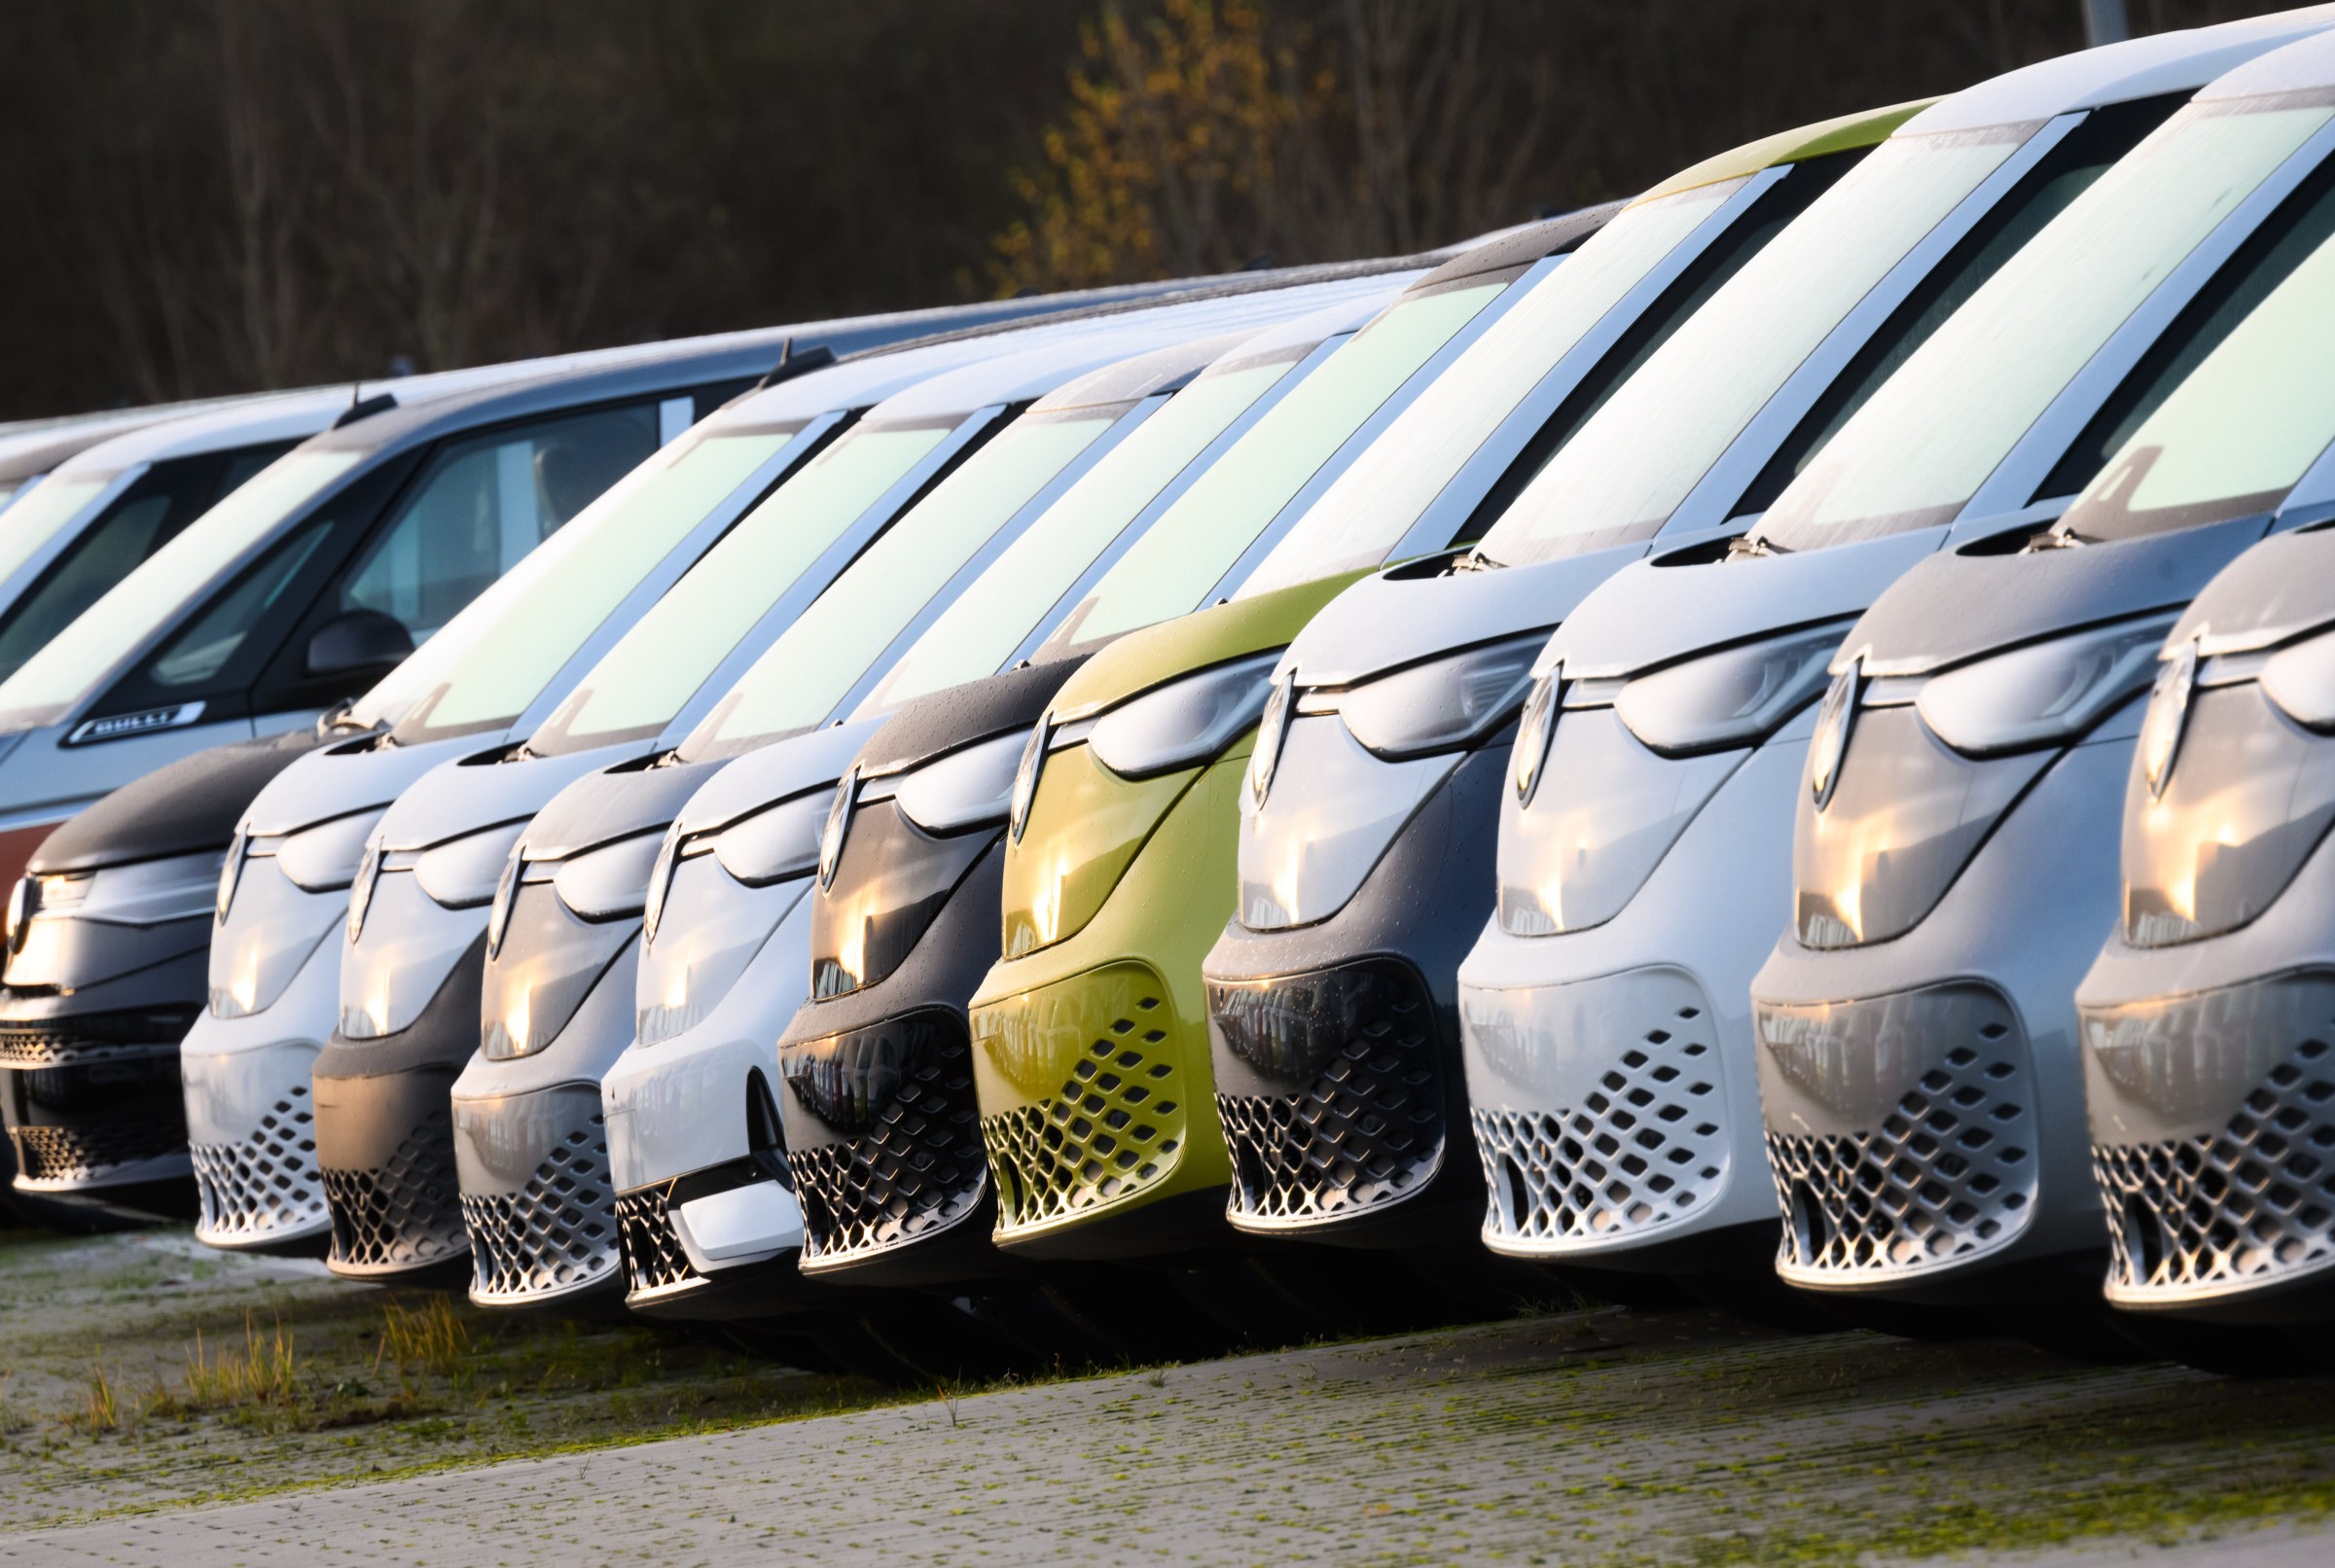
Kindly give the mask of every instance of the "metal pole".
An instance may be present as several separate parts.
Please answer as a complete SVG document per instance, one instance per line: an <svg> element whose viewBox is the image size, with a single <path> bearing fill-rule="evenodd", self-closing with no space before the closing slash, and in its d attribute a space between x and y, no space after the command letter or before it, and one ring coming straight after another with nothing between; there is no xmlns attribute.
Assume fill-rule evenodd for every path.
<svg viewBox="0 0 2335 1568"><path fill-rule="evenodd" d="M2132 35L2125 0L2082 0L2087 46L2092 47L2124 41Z"/></svg>

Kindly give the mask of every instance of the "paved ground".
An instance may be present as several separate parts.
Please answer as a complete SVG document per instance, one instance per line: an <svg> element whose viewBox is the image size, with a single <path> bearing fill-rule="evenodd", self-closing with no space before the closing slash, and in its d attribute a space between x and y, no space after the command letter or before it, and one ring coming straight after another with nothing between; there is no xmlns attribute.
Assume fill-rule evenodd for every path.
<svg viewBox="0 0 2335 1568"><path fill-rule="evenodd" d="M661 1441L444 1468L371 1483L285 1476L285 1490L224 1506L151 1511L133 1475L84 1524L11 1535L0 1521L0 1563L235 1564L832 1561L1286 1562L1780 1563L2004 1558L2086 1568L2111 1561L2286 1568L2334 1562L2335 1403L2327 1383L2234 1384L2163 1366L2088 1369L2007 1344L1917 1345L1859 1334L1779 1338L1705 1312L1640 1316L1609 1309L851 1410Z"/></svg>

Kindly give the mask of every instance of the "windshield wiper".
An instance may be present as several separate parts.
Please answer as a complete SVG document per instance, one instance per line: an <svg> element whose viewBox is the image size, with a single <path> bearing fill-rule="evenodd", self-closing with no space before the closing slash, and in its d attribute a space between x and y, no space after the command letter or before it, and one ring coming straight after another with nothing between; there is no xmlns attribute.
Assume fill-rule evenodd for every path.
<svg viewBox="0 0 2335 1568"><path fill-rule="evenodd" d="M1793 552L1788 548L1778 546L1754 534L1746 533L1730 541L1725 558L1763 558L1779 556Z"/></svg>
<svg viewBox="0 0 2335 1568"><path fill-rule="evenodd" d="M379 722L360 723L351 716L357 699L352 697L320 715L315 726L317 737L322 741L340 733L371 733L384 731L389 727Z"/></svg>

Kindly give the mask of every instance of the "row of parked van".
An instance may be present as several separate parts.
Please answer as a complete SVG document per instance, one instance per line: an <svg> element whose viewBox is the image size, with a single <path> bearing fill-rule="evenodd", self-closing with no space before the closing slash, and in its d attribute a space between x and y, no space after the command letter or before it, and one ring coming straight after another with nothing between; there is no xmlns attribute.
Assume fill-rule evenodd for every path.
<svg viewBox="0 0 2335 1568"><path fill-rule="evenodd" d="M0 1080L20 1209L62 1226L188 1208L212 1247L322 1254L347 1279L463 1286L485 1307L644 1313L901 1376L1014 1359L1197 1348L1230 1331L1393 1322L1529 1295L1547 1272L1624 1301L1683 1289L1765 1318L1924 1335L2005 1331L2094 1357L2151 1349L2237 1371L2305 1365L2335 1303L2335 6L2089 50L1948 95L1789 130L1693 166L1643 195L1432 255L794 329L153 416L56 462L0 514L0 852L29 858L8 909Z"/></svg>

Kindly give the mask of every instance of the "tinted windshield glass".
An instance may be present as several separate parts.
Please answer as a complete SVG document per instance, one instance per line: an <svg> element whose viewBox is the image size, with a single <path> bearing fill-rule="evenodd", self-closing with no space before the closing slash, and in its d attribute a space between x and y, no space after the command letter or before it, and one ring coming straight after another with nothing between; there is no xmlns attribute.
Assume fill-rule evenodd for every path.
<svg viewBox="0 0 2335 1568"><path fill-rule="evenodd" d="M921 608L998 530L1127 410L1121 407L1024 415L983 446L872 545L759 659L680 749L691 760L736 749L821 723Z"/></svg>
<svg viewBox="0 0 2335 1568"><path fill-rule="evenodd" d="M608 743L614 736L663 729L743 636L846 529L950 434L947 424L862 428L849 432L789 478L720 542L585 675L574 694L529 744L540 753Z"/></svg>
<svg viewBox="0 0 2335 1568"><path fill-rule="evenodd" d="M658 412L652 404L586 411L446 444L383 527L371 541L340 588L340 608L386 613L405 625L416 647L440 630L463 606L658 448Z"/></svg>
<svg viewBox="0 0 2335 1568"><path fill-rule="evenodd" d="M366 454L354 449L314 449L303 447L283 456L237 489L135 568L0 686L0 729L25 729L55 721L234 560L263 540L291 514L354 466Z"/></svg>
<svg viewBox="0 0 2335 1568"><path fill-rule="evenodd" d="M510 724L527 707L632 589L684 537L796 438L796 428L680 439L652 457L467 606L431 641L357 702L351 716L357 723L396 722L398 740L414 744L460 731Z"/></svg>
<svg viewBox="0 0 2335 1568"><path fill-rule="evenodd" d="M13 673L135 567L207 511L215 501L262 471L288 449L289 443L156 462L93 515L87 515L17 600L0 608L0 680Z"/></svg>
<svg viewBox="0 0 2335 1568"><path fill-rule="evenodd" d="M1192 611L1313 475L1413 374L1512 281L1504 277L1403 298L1347 341L1257 421L1168 508L1070 614L1053 641L1087 640L1115 634Z"/></svg>
<svg viewBox="0 0 2335 1568"><path fill-rule="evenodd" d="M2164 401L2080 496L2062 520L2063 530L2087 539L2120 538L2216 521L2273 508L2335 437L2335 379L2326 371L2335 354L2335 242L2323 241Z"/></svg>
<svg viewBox="0 0 2335 1568"><path fill-rule="evenodd" d="M115 479L114 475L53 476L29 489L18 503L8 508L5 525L0 523L0 578L12 573L80 514Z"/></svg>
<svg viewBox="0 0 2335 1568"><path fill-rule="evenodd" d="M999 668L1090 565L1195 457L1288 373L1302 352L1295 350L1268 361L1226 366L1198 377L1102 457L966 588L913 644L863 705L863 711L879 710Z"/></svg>
<svg viewBox="0 0 2335 1568"><path fill-rule="evenodd" d="M1776 501L1756 532L1778 549L1805 549L1950 520L2066 385L2135 309L2218 223L2330 116L2327 106L2191 106L2111 169L1945 323Z"/></svg>
<svg viewBox="0 0 2335 1568"><path fill-rule="evenodd" d="M1973 132L1893 137L1870 155L1760 252L1650 359L1545 467L1481 543L1483 554L1503 563L1525 563L1649 536L1656 532L1777 390L1876 284L2015 151L2033 127L2013 125Z"/></svg>
<svg viewBox="0 0 2335 1568"><path fill-rule="evenodd" d="M1741 179L1706 186L1629 208L1535 285L1450 364L1310 507L1250 579L1254 591L1376 564L1383 560L1493 431L1620 299L1743 185Z"/></svg>

